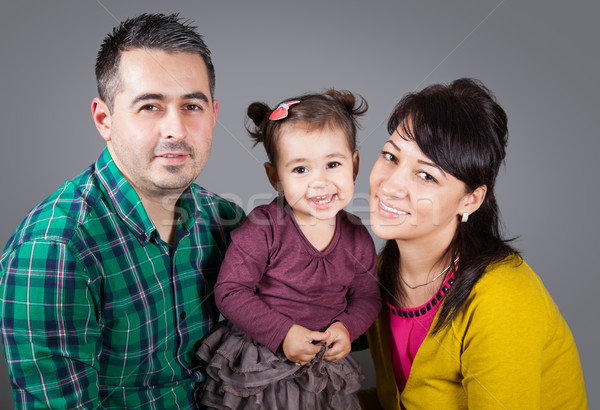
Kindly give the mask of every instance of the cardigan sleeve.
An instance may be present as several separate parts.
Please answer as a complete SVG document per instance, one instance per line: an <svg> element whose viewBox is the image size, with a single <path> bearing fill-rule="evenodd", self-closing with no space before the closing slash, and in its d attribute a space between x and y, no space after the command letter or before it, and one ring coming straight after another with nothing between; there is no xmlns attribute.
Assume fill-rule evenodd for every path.
<svg viewBox="0 0 600 410"><path fill-rule="evenodd" d="M359 393L362 408L369 409L383 408L387 410L401 410L400 393L397 388L391 356L386 325L388 319L386 314L382 312L371 326L366 333L369 347L376 373L376 396L373 395L371 391L363 391Z"/></svg>
<svg viewBox="0 0 600 410"><path fill-rule="evenodd" d="M461 358L462 383L466 393L469 408L495 408L528 409L540 408L542 373L542 355L547 335L549 319L547 301L541 284L526 265L523 264L512 269L503 269L493 274L486 274L474 288L470 297L463 322L467 327L456 332L464 337Z"/></svg>

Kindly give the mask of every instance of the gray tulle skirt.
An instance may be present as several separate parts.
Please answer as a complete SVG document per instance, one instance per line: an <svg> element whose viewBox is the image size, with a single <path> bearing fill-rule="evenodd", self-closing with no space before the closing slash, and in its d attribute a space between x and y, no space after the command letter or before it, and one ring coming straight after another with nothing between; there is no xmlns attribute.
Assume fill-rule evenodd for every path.
<svg viewBox="0 0 600 410"><path fill-rule="evenodd" d="M303 366L298 366L288 360L280 349L275 354L264 346L256 342L232 324L220 324L202 343L197 352L198 357L206 363L207 380L199 400L200 407L204 406L219 409L284 409L288 410L321 409L360 409L356 394L364 377L358 363L349 356L337 362L330 362L322 359L327 347L323 347L311 362Z"/></svg>

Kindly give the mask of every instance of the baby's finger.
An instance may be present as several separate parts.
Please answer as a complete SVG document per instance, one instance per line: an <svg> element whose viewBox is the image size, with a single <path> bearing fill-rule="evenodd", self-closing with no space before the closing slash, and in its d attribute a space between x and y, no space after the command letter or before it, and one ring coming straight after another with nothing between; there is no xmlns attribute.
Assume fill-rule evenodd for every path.
<svg viewBox="0 0 600 410"><path fill-rule="evenodd" d="M315 342L321 342L325 341L330 338L331 333L326 331L327 332L322 332L312 331L306 335L307 340L312 343Z"/></svg>

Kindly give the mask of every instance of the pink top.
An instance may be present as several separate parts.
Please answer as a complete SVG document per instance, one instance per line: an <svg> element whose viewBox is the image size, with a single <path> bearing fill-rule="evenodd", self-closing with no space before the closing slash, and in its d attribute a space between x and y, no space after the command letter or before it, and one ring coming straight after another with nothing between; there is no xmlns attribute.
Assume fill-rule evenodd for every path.
<svg viewBox="0 0 600 410"><path fill-rule="evenodd" d="M410 375L411 367L418 350L429 331L435 316L441 304L443 298L447 293L449 289L454 282L454 274L452 270L446 278L439 291L434 295L430 301L421 306L408 309L397 309L388 303L389 313L389 341L391 350L392 362L397 384L399 391L402 392Z"/></svg>

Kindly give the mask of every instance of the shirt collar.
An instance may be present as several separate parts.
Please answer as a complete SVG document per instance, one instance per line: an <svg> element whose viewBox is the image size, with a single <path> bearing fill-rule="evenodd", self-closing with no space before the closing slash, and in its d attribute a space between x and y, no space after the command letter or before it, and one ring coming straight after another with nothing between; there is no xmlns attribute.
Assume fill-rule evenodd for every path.
<svg viewBox="0 0 600 410"><path fill-rule="evenodd" d="M97 177L103 190L112 204L115 211L123 221L136 235L142 245L149 241L153 234L158 232L145 209L138 194L119 169L112 158L108 149L105 148L95 165ZM192 184L182 194L178 201L177 207L181 212L179 223L187 230L191 230L202 209L197 197L196 187Z"/></svg>
<svg viewBox="0 0 600 410"><path fill-rule="evenodd" d="M109 148L105 148L96 163L95 168L96 177L100 183L101 188L105 193L115 212L120 218L135 234L141 243L145 244L151 237L156 228L149 217L143 205L139 196L133 187L126 179L113 160L108 149Z"/></svg>
<svg viewBox="0 0 600 410"><path fill-rule="evenodd" d="M190 187L189 187L183 192L178 201L177 206L181 213L180 216L179 223L187 230L191 230L196 221L201 218L201 214L203 207L199 200L200 194L196 185L192 183Z"/></svg>

